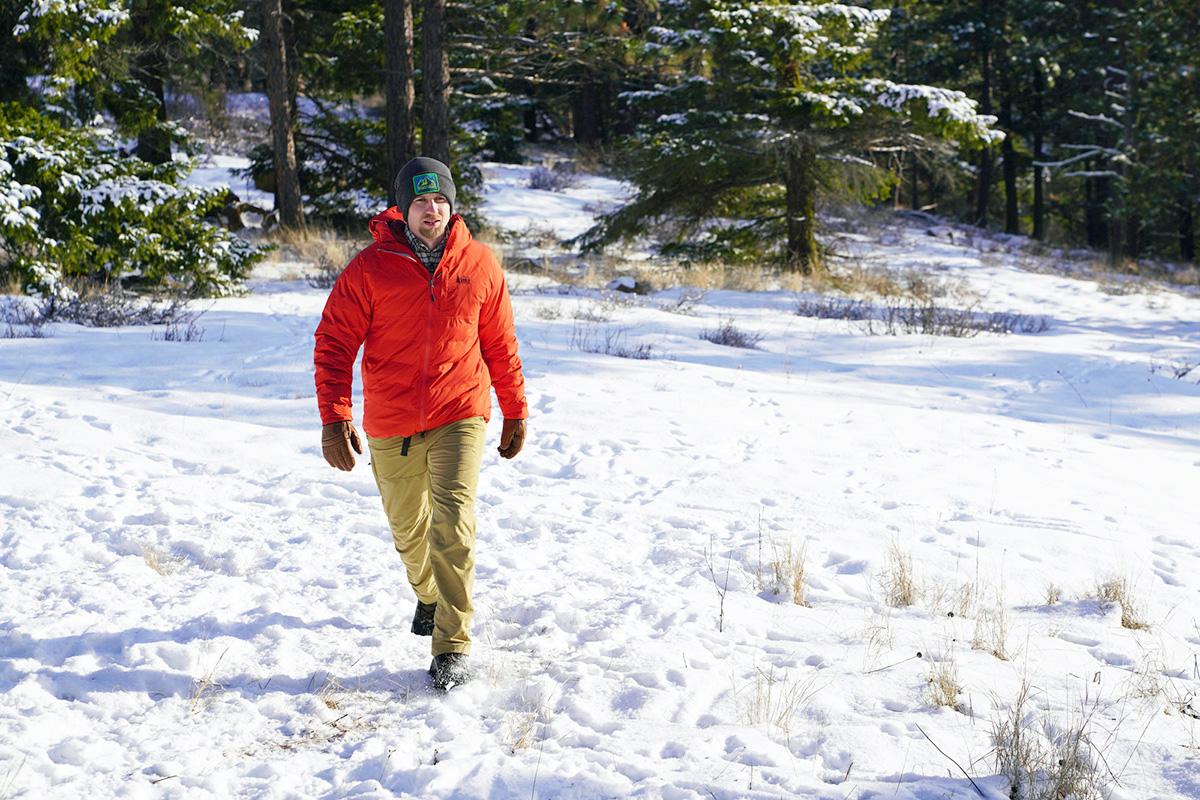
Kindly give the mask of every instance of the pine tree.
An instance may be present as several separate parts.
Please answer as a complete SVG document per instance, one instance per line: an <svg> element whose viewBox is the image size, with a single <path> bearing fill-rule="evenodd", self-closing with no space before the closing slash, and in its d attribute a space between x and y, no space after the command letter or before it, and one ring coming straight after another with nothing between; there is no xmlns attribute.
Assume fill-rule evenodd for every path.
<svg viewBox="0 0 1200 800"><path fill-rule="evenodd" d="M870 61L871 45L889 12L833 3L793 4L769 2L746 5L716 1L689 5L686 14L655 33L662 56L661 82L636 96L639 106L653 117L633 137L631 157L638 194L632 204L605 218L580 240L591 249L653 230L671 243L663 251L694 258L752 259L770 251L788 268L808 273L819 266L820 254L815 237L818 196L839 194L861 200L884 194L892 178L878 161L898 149L933 148L940 137L987 144L1002 138L989 127L995 120L981 114L963 94L933 86L895 82L882 77Z"/></svg>
<svg viewBox="0 0 1200 800"><path fill-rule="evenodd" d="M186 6L116 0L25 0L13 34L21 39L26 71L40 76L37 91L14 92L16 101L0 104L0 261L30 291L54 298L72 294L71 279L182 285L197 293L232 293L262 254L242 240L204 221L223 201L223 193L189 188L182 183L192 161L165 157L173 146L185 156L191 152L191 139L182 127L164 119L164 96L152 83L153 79L193 85L218 54L247 46L254 36L228 2L217 0ZM132 157L122 152L117 142L129 136L140 141ZM154 23L136 21L144 12Z"/></svg>

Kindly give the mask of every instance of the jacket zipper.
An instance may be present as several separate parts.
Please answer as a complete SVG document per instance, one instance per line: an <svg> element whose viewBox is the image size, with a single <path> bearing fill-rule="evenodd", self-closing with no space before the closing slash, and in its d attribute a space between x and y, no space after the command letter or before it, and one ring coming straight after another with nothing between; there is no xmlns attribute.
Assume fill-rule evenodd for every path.
<svg viewBox="0 0 1200 800"><path fill-rule="evenodd" d="M420 430L425 431L427 423L427 410L426 400L429 394L429 376L432 348L432 338L433 316L436 304L435 291L436 270L430 276L430 298L431 304L427 310L426 319L424 357L422 372L422 379L423 387L420 411Z"/></svg>
<svg viewBox="0 0 1200 800"><path fill-rule="evenodd" d="M424 400L428 395L429 389L429 371L432 347L432 337L431 333L433 308L436 303L435 287L436 269L430 276L429 282L431 303L426 318L424 357L421 374L422 388L422 402L419 409L420 431L424 430L427 423L427 407ZM385 248L379 248L385 252L403 257L416 264L423 269L427 269L421 261L413 256L406 253Z"/></svg>

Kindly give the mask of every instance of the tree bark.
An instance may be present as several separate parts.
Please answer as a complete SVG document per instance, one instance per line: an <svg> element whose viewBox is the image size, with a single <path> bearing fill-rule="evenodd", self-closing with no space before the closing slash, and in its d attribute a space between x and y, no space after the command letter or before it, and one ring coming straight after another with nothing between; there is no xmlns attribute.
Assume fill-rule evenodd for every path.
<svg viewBox="0 0 1200 800"><path fill-rule="evenodd" d="M574 111L573 137L578 144L585 146L594 146L600 143L602 139L602 115L600 97L598 87L592 79L588 77L580 86L575 98Z"/></svg>
<svg viewBox="0 0 1200 800"><path fill-rule="evenodd" d="M994 154L990 145L980 150L977 170L975 190L975 212L974 225L981 227L986 227L988 220L988 207L990 203L990 191L994 173Z"/></svg>
<svg viewBox="0 0 1200 800"><path fill-rule="evenodd" d="M1140 226L1135 214L1130 210L1132 193L1134 188L1131 184L1132 172L1128 164L1137 158L1135 150L1135 102L1136 72L1130 71L1126 77L1122 128L1121 149L1125 158L1116 164L1116 170L1120 176L1113 186L1115 212L1111 221L1110 248L1110 260L1117 265L1121 257L1136 258L1139 250L1138 231Z"/></svg>
<svg viewBox="0 0 1200 800"><path fill-rule="evenodd" d="M1003 175L1005 191L1005 234L1020 234L1019 207L1017 180L1018 174L1015 149L1012 140L1013 134L1009 131L1001 145L1003 160Z"/></svg>
<svg viewBox="0 0 1200 800"><path fill-rule="evenodd" d="M403 165L416 156L416 139L413 113L415 104L412 0L385 0L385 81L387 140L387 169L388 205L395 205L394 177Z"/></svg>
<svg viewBox="0 0 1200 800"><path fill-rule="evenodd" d="M423 118L422 149L425 156L437 159L449 166L451 158L449 132L449 92L450 80L448 54L446 48L446 0L424 0L422 29L423 101L424 107Z"/></svg>
<svg viewBox="0 0 1200 800"><path fill-rule="evenodd" d="M1045 83L1044 75L1039 71L1035 78L1035 87L1033 149L1033 207L1032 211L1033 221L1032 237L1036 240L1044 240L1046 234L1045 217L1045 172L1040 163L1044 161L1044 106L1043 102Z"/></svg>
<svg viewBox="0 0 1200 800"><path fill-rule="evenodd" d="M920 186L920 165L917 156L913 152L910 180L910 207L914 210L921 210L919 190Z"/></svg>
<svg viewBox="0 0 1200 800"><path fill-rule="evenodd" d="M169 120L165 106L164 76L167 68L162 49L166 43L156 41L155 27L160 27L168 11L158 0L145 0L131 4L131 34L137 52L133 69L133 77L156 99L155 118L161 125ZM170 163L172 156L170 138L160 126L139 132L136 150L137 157L143 161L154 164Z"/></svg>
<svg viewBox="0 0 1200 800"><path fill-rule="evenodd" d="M280 223L283 227L296 228L302 227L304 223L288 91L287 57L283 29L283 16L281 0L263 0L263 37L267 76L267 89L273 141L273 159L275 170L275 197Z"/></svg>
<svg viewBox="0 0 1200 800"><path fill-rule="evenodd" d="M1189 208L1184 208L1180 214L1179 231L1180 255L1182 259L1194 263L1196 259L1196 238L1193 211Z"/></svg>
<svg viewBox="0 0 1200 800"><path fill-rule="evenodd" d="M1108 199L1110 179L1098 177L1086 177L1084 186L1085 202L1085 227L1088 246L1098 249L1107 247L1109 239L1106 221L1106 207ZM1095 159L1088 159L1086 169L1097 169Z"/></svg>
<svg viewBox="0 0 1200 800"><path fill-rule="evenodd" d="M810 275L819 265L819 256L815 235L816 151L811 145L801 140L791 143L785 158L786 220L787 244L785 268Z"/></svg>
<svg viewBox="0 0 1200 800"><path fill-rule="evenodd" d="M987 223L991 187L994 169L994 154L990 144L980 151L979 170L977 176L976 193L975 226L986 227ZM981 55L981 71L983 83L981 93L980 114L992 114L992 100L990 54L985 48Z"/></svg>
<svg viewBox="0 0 1200 800"><path fill-rule="evenodd" d="M1035 162L1033 169L1033 204L1032 213L1033 219L1032 238L1039 241L1044 240L1046 235L1045 224L1045 201L1044 168ZM1043 146L1042 133L1040 129L1034 135L1034 161L1040 161L1043 157Z"/></svg>

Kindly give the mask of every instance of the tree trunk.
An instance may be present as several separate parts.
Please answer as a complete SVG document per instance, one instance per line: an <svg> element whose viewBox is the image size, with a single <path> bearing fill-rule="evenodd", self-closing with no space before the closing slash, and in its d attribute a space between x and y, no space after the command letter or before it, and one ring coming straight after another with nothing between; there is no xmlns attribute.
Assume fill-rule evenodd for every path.
<svg viewBox="0 0 1200 800"><path fill-rule="evenodd" d="M524 111L523 115L525 131L524 140L528 142L537 142L539 136L538 113L537 107L529 106Z"/></svg>
<svg viewBox="0 0 1200 800"><path fill-rule="evenodd" d="M1089 246L1098 249L1106 247L1108 243L1108 228L1106 222L1106 209L1109 179L1098 177L1086 177L1084 186L1085 192L1085 222L1087 242ZM1094 160L1088 160L1086 169L1096 169Z"/></svg>
<svg viewBox="0 0 1200 800"><path fill-rule="evenodd" d="M1040 85L1036 107L1036 117L1033 138L1033 207L1032 211L1033 219L1032 237L1036 240L1044 240L1046 234L1045 223L1044 168L1040 164L1044 159L1044 139Z"/></svg>
<svg viewBox="0 0 1200 800"><path fill-rule="evenodd" d="M600 96L597 85L589 78L584 81L575 97L573 135L576 142L583 146L594 146L602 142L602 114Z"/></svg>
<svg viewBox="0 0 1200 800"><path fill-rule="evenodd" d="M281 0L263 0L263 37L267 76L267 90L273 138L273 159L275 170L275 197L280 223L283 227L296 228L304 226L303 213L289 102L286 48L283 32L283 16Z"/></svg>
<svg viewBox="0 0 1200 800"><path fill-rule="evenodd" d="M1015 149L1012 142L1012 134L1008 133L1001 145L1003 160L1003 175L1005 190L1005 233L1010 234L1020 234L1020 229L1017 178L1017 169Z"/></svg>
<svg viewBox="0 0 1200 800"><path fill-rule="evenodd" d="M167 66L161 52L166 43L156 41L156 28L160 29L168 11L158 0L145 0L131 4L131 34L137 54L132 72L136 79L149 94L155 98L155 119L160 125L168 121L165 104L164 76ZM136 156L147 163L160 164L170 163L172 157L170 137L161 126L139 132L136 150Z"/></svg>
<svg viewBox="0 0 1200 800"><path fill-rule="evenodd" d="M990 192L994 171L994 156L991 146L982 148L979 154L979 164L976 178L975 197L975 214L974 225L981 227L986 227L988 220L988 207L990 203Z"/></svg>
<svg viewBox="0 0 1200 800"><path fill-rule="evenodd" d="M917 156L913 152L912 159L912 165L910 179L910 207L914 210L921 210L921 205L919 192L920 178L920 165Z"/></svg>
<svg viewBox="0 0 1200 800"><path fill-rule="evenodd" d="M1124 75L1124 96L1121 104L1124 108L1122 122L1122 135L1119 147L1123 157L1114 165L1119 178L1112 182L1111 192L1113 197L1109 247L1111 263L1117 264L1122 256L1135 258L1139 251L1139 221L1131 210L1133 193L1136 189L1132 183L1133 172L1129 167L1138 157L1135 146L1136 103L1136 70L1125 73L1110 69L1110 74ZM1115 95L1119 85L1119 78L1116 83L1105 91L1110 95Z"/></svg>
<svg viewBox="0 0 1200 800"><path fill-rule="evenodd" d="M976 204L974 225L986 228L991 187L993 178L994 162L993 150L990 145L981 149L975 196ZM991 55L986 45L981 48L980 56L981 88L980 114L991 115L992 109Z"/></svg>
<svg viewBox="0 0 1200 800"><path fill-rule="evenodd" d="M422 28L423 102L424 106L423 119L422 146L423 154L449 165L451 160L449 133L449 90L450 80L448 54L446 48L446 0L424 0Z"/></svg>
<svg viewBox="0 0 1200 800"><path fill-rule="evenodd" d="M786 155L785 179L787 216L786 220L787 242L785 268L810 275L819 265L819 256L815 235L816 151L810 144L798 141L792 143Z"/></svg>
<svg viewBox="0 0 1200 800"><path fill-rule="evenodd" d="M415 104L412 0L385 0L385 85L386 101L388 206L396 204L394 178L404 164L416 156L416 139L413 113Z"/></svg>
<svg viewBox="0 0 1200 800"><path fill-rule="evenodd" d="M1194 215L1191 209L1186 207L1181 211L1179 228L1180 240L1180 255L1182 259L1194 263L1196 259L1196 245Z"/></svg>
<svg viewBox="0 0 1200 800"><path fill-rule="evenodd" d="M1033 167L1033 204L1032 213L1033 219L1032 238L1039 241L1044 240L1046 235L1045 225L1044 168L1036 163ZM1034 160L1042 160L1042 143L1040 130L1035 136L1034 151Z"/></svg>

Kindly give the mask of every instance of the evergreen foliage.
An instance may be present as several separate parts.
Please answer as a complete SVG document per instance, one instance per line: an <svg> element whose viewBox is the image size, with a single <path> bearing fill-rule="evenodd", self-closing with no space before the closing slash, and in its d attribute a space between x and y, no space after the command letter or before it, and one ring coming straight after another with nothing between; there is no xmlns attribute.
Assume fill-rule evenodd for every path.
<svg viewBox="0 0 1200 800"><path fill-rule="evenodd" d="M37 71L38 94L0 105L0 267L16 275L27 290L50 297L69 297L71 278L156 285L168 283L194 294L225 294L236 290L262 252L204 220L225 201L225 193L179 187L193 162L170 157L172 144L186 157L193 145L185 129L166 118L162 79L169 76L182 86L197 84L221 44L233 49L250 45L255 33L242 27L231 0L210 0L203 4L175 5L162 0L138 3L119 0L45 0L27 3L10 35L26 42L26 69ZM121 150L119 135L138 138L136 155ZM143 143L151 142L160 157L143 160Z"/></svg>
<svg viewBox="0 0 1200 800"><path fill-rule="evenodd" d="M1200 7L1186 0L1152 0L1146 3L955 0L916 2L900 2L888 31L893 68L962 90L999 116L999 127L1008 134L995 172L985 158L974 159L976 212L967 218L986 224L1003 208L1004 227L1010 232L1030 231L1036 238L1054 237L1108 249L1114 260L1147 254L1195 260L1194 220L1200 203L1200 179L1196 132L1200 67ZM999 197L990 190L998 180L1004 188Z"/></svg>
<svg viewBox="0 0 1200 800"><path fill-rule="evenodd" d="M1189 0L1060 3L1044 0L894 0L889 4L712 0L584 0L568 3L463 1L447 4L452 159L467 212L479 159L521 161L528 143L572 141L637 187L634 203L600 220L579 242L591 250L652 235L664 253L691 260L774 261L802 271L819 267L818 208L835 203L890 202L1049 239L1107 248L1114 259L1151 255L1195 261L1195 219L1200 203L1200 7ZM262 44L244 19L258 20L259 5L248 0L21 0L0 7L0 100L5 106L2 257L43 292L93 259L87 271L152 279L170 274L200 290L231 291L246 263L199 221L217 200L175 189L197 143L165 111L171 94L196 97L218 118L227 88L263 90ZM386 150L383 7L380 0L292 0L284 26L301 189L309 216L354 228L383 205L390 181ZM173 235L197 236L198 262L219 265L185 278ZM83 213L68 175L89 176L109 211ZM244 147L255 179L271 180L274 164L269 143L250 141ZM152 206L147 219L124 218L128 230L154 231L158 245L130 247L114 220ZM61 175L34 175L35 151L68 164ZM34 212L50 243L39 248L26 238ZM414 127L425 115L418 69ZM157 215L178 217L173 233L157 227ZM421 31L423 3L413 3L416 31ZM119 250L140 260L117 268ZM86 220L88 235L67 235Z"/></svg>
<svg viewBox="0 0 1200 800"><path fill-rule="evenodd" d="M4 104L0 106L0 264L17 275L28 290L50 297L69 297L69 278L85 277L94 281L134 282L155 286L168 282L197 294L233 293L263 253L232 234L203 221L223 200L222 193L177 187L187 161L156 165L123 156L112 136L99 129L66 127L23 106Z"/></svg>
<svg viewBox="0 0 1200 800"><path fill-rule="evenodd" d="M815 227L817 194L864 202L885 195L892 181L879 157L900 148L931 149L940 138L970 143L989 142L1001 137L989 128L994 119L976 114L975 104L960 92L919 84L897 83L878 77L869 48L888 12L835 3L789 4L774 2L738 4L714 0L693 2L674 27L653 30L666 69L660 84L633 97L648 115L629 143L638 195L632 204L607 217L581 238L584 247L595 248L652 231L672 242L667 251L699 259L749 260L768 252L790 267L808 272L819 264Z"/></svg>

